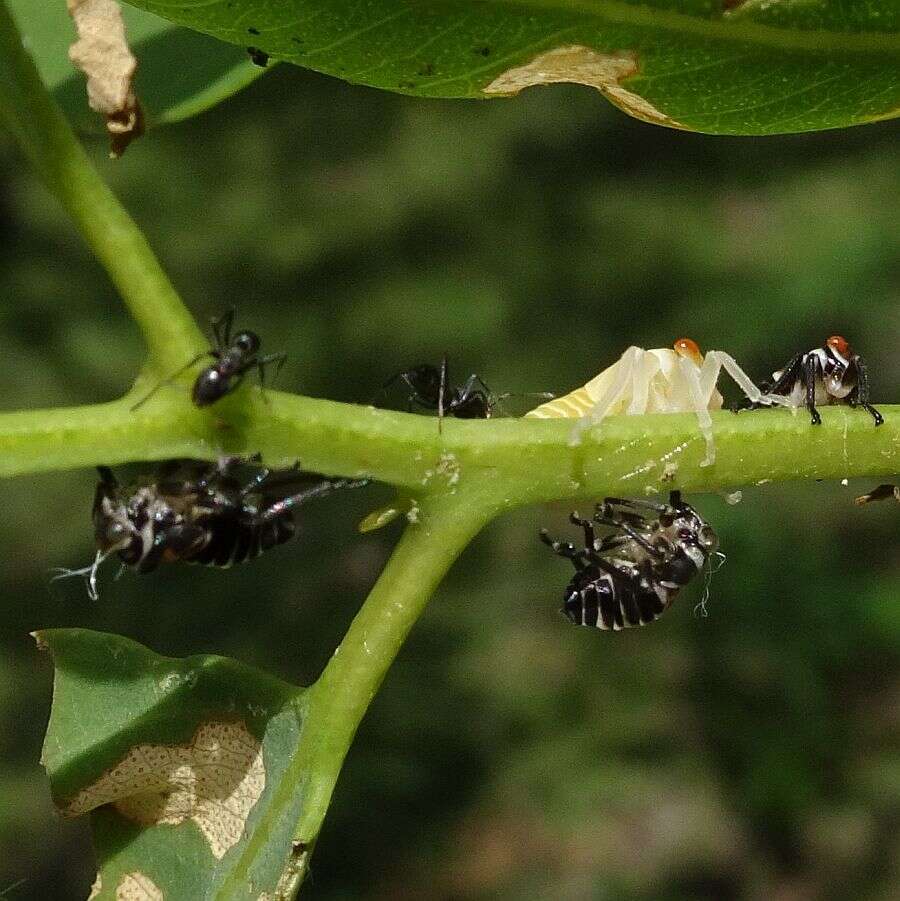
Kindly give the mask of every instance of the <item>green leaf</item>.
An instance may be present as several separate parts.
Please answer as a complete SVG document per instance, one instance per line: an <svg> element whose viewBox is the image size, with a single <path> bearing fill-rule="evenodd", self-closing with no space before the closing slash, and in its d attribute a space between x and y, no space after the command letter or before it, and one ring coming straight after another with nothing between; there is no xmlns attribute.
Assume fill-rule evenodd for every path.
<svg viewBox="0 0 900 901"><path fill-rule="evenodd" d="M128 7L122 7L127 36L139 63L135 84L148 125L175 122L203 111L243 88L266 70L251 63L245 47L239 49L188 29L178 27L157 16ZM83 130L103 131L103 120L88 108L84 76L74 69L68 57L68 47L74 39L75 31L64 0L50 3L31 0L7 0L22 34L24 43L35 60L42 78L73 123Z"/></svg>
<svg viewBox="0 0 900 901"><path fill-rule="evenodd" d="M165 658L126 638L79 629L59 629L35 634L40 646L51 649L55 665L54 698L42 759L49 775L53 800L67 817L91 812L99 866L97 898L141 897L180 898L257 898L273 892L297 860L291 839L302 799L290 764L296 757L305 704L303 692L233 660L207 655L181 659ZM142 887L144 895L126 893Z"/></svg>
<svg viewBox="0 0 900 901"><path fill-rule="evenodd" d="M359 83L423 97L482 98L515 92L529 84L568 81L594 85L625 112L647 121L706 133L761 134L815 130L880 120L900 114L900 5L894 0L686 0L384 0L212 0L129 0L132 4L239 45L251 42L272 56Z"/></svg>

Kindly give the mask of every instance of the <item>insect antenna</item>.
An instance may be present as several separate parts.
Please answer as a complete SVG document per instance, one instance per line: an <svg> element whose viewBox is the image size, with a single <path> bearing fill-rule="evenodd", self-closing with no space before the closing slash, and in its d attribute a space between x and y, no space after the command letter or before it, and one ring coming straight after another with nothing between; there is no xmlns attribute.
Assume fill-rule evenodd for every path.
<svg viewBox="0 0 900 901"><path fill-rule="evenodd" d="M79 569L72 569L61 567L55 567L50 571L56 573L49 581L53 582L70 577L84 577L89 598L94 601L99 600L99 593L97 587L97 574L99 567L104 561L108 555L98 550L92 564Z"/></svg>
<svg viewBox="0 0 900 901"><path fill-rule="evenodd" d="M717 551L715 555L717 559L717 564L710 563L706 568L703 589L700 600L695 606L693 612L696 617L706 618L708 615L707 603L709 599L712 576L720 570L724 565L727 559L724 553Z"/></svg>
<svg viewBox="0 0 900 901"><path fill-rule="evenodd" d="M438 431L442 434L442 422L444 414L444 397L447 379L447 356L444 354L441 361L440 372L440 378L438 398Z"/></svg>
<svg viewBox="0 0 900 901"><path fill-rule="evenodd" d="M150 399L159 389L165 385L170 384L179 376L197 363L205 357L213 355L208 350L199 354L178 370L159 382L141 399L134 404L130 409L131 413L135 411Z"/></svg>
<svg viewBox="0 0 900 901"><path fill-rule="evenodd" d="M511 397L522 398L535 398L546 401L555 399L557 395L552 392L506 392L495 396L491 400L491 406L501 406L504 401Z"/></svg>

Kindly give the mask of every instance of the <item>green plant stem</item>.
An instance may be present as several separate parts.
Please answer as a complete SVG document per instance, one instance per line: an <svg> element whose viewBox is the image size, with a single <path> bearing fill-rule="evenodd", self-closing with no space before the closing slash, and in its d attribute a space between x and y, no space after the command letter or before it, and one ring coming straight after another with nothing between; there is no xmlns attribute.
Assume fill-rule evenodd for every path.
<svg viewBox="0 0 900 901"><path fill-rule="evenodd" d="M23 49L21 37L4 1L0 0L0 117L49 188L72 217L93 252L103 264L144 335L152 364L159 373L169 374L208 346L207 342L158 263L145 238L114 195L98 175L62 113L45 88L29 54Z"/></svg>
<svg viewBox="0 0 900 901"><path fill-rule="evenodd" d="M316 839L344 759L361 720L406 637L453 561L497 510L496 500L483 490L474 490L454 496L446 494L429 498L417 511L417 521L408 525L384 571L320 678L308 691L308 726L303 738L304 752L297 764L306 778L303 812L294 837L310 845Z"/></svg>
<svg viewBox="0 0 900 901"><path fill-rule="evenodd" d="M441 434L433 418L296 396L243 390L207 411L192 406L185 384L164 388L153 400L133 413L127 400L102 405L0 414L0 477L141 459L160 460L181 456L213 460L224 453L248 455L259 451L270 466L288 466L298 461L308 470L336 476L368 476L397 486L418 497L446 487L490 480L503 486L503 501L506 506L608 493L637 495L677 487L693 491L728 490L748 484L795 479L891 478L900 470L900 406L879 405L886 422L877 429L864 411L845 407L824 407L821 426L811 426L805 411L767 410L713 414L717 458L714 466L700 466L706 449L693 414L610 417L573 447L569 444L574 421L508 419L481 421L445 420Z"/></svg>

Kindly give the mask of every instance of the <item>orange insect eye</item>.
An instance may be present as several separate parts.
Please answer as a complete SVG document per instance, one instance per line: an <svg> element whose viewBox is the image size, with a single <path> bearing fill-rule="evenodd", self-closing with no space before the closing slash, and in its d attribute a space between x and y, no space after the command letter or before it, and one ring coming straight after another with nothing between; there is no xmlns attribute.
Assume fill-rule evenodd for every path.
<svg viewBox="0 0 900 901"><path fill-rule="evenodd" d="M693 360L699 364L702 363L702 355L699 347L696 342L689 338L684 337L677 340L674 344L674 350L679 355Z"/></svg>
<svg viewBox="0 0 900 901"><path fill-rule="evenodd" d="M826 344L843 357L848 357L850 354L850 347L846 339L838 335L828 337Z"/></svg>

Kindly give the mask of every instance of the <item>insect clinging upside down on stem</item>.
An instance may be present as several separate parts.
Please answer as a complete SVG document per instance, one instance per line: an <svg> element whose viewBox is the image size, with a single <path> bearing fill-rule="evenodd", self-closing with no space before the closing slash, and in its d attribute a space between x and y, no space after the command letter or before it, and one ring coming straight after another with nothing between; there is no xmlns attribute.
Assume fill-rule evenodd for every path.
<svg viewBox="0 0 900 901"><path fill-rule="evenodd" d="M539 406L524 415L536 418L577 418L581 420L573 431L572 444L578 444L585 430L601 423L605 417L616 414L639 415L654 413L696 413L700 430L706 442L706 455L701 465L709 465L715 461L715 449L710 412L723 408L723 399L716 387L721 371L725 370L752 401L763 401L763 393L731 356L723 351L712 350L703 355L695 341L682 337L670 348L646 349L630 346L616 362L576 390ZM772 399L773 403L788 404L782 399Z"/></svg>
<svg viewBox="0 0 900 901"><path fill-rule="evenodd" d="M556 554L572 561L576 572L565 591L563 612L575 624L617 631L627 627L644 625L657 619L673 602L679 591L703 570L712 554L717 553L718 539L712 527L688 504L682 500L679 492L672 491L667 505L641 500L607 498L597 505L594 516L589 521L572 512L570 521L584 530L584 548L577 548L572 543L552 539L544 529L539 536ZM606 537L597 538L595 524L613 530Z"/></svg>
<svg viewBox="0 0 900 901"><path fill-rule="evenodd" d="M253 559L268 550L289 540L295 533L294 512L299 505L344 488L363 487L368 480L330 479L296 469L274 470L256 466L256 461L226 456L216 464L190 460L169 460L131 485L121 485L109 467L98 467L100 478L96 488L92 513L97 551L93 564L80 570L60 569L57 578L78 575L86 577L90 597L97 598L96 577L100 564L113 553L126 565L143 574L154 571L160 564L180 561L224 569ZM252 475L240 476L240 469L254 466Z"/></svg>

